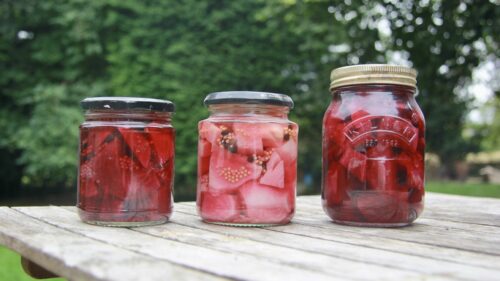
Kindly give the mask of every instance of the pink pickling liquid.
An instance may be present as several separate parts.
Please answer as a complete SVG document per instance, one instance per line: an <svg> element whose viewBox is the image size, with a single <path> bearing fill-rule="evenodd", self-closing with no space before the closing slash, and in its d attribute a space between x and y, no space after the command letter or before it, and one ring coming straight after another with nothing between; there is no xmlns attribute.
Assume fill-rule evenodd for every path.
<svg viewBox="0 0 500 281"><path fill-rule="evenodd" d="M355 225L400 226L413 222L423 210L424 180L425 120L414 98L414 88L392 85L356 85L337 88L333 92L333 99L324 116L323 129L323 168L322 201L325 212L336 222Z"/></svg>
<svg viewBox="0 0 500 281"><path fill-rule="evenodd" d="M296 124L289 122L258 122L258 117L253 117L250 122L236 122L203 120L199 124L198 169L197 204L198 211L203 220L208 222L244 225L284 224L289 222L294 214L295 202L298 128Z"/></svg>

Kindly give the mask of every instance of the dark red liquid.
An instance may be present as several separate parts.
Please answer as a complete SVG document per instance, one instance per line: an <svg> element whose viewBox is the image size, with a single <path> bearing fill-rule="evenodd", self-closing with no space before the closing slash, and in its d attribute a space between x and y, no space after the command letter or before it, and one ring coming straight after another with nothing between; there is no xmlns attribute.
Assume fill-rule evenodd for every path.
<svg viewBox="0 0 500 281"><path fill-rule="evenodd" d="M271 224L284 224L289 222L294 214L295 205L298 126L292 123L275 123L265 122L261 123L227 122L213 122L205 120L200 122L199 129L200 133L198 155L198 189L197 199L198 211L204 221L221 223L254 225Z"/></svg>
<svg viewBox="0 0 500 281"><path fill-rule="evenodd" d="M92 222L144 222L165 221L170 217L172 210L172 197L174 153L174 130L161 124L151 123L145 127L107 126L82 126L80 138L80 160L78 190L78 207L82 220Z"/></svg>
<svg viewBox="0 0 500 281"><path fill-rule="evenodd" d="M398 226L409 224L419 216L423 208L424 186L424 175L425 125L423 116L413 96L413 88L391 85L358 85L342 87L334 91L333 100L324 116L323 131L323 172L322 197L324 210L335 222L358 225Z"/></svg>

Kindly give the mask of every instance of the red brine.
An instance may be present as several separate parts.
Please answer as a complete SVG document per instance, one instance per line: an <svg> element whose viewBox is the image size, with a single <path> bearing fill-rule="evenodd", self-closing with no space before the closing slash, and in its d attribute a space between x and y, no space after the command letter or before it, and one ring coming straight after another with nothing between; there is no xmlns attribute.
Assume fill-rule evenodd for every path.
<svg viewBox="0 0 500 281"><path fill-rule="evenodd" d="M414 98L415 88L399 85L366 84L341 86L333 90L333 100L325 114L323 126L323 174L322 197L324 210L335 222L354 225L369 226L403 226L412 222L422 213L424 192L424 176L425 124L423 115Z"/></svg>
<svg viewBox="0 0 500 281"><path fill-rule="evenodd" d="M292 123L263 123L223 122L201 121L199 127L198 170L198 192L197 201L199 213L204 221L234 224L283 224L289 222L294 214L296 181L297 147L297 125Z"/></svg>
<svg viewBox="0 0 500 281"><path fill-rule="evenodd" d="M107 110L95 112L93 107L86 114L86 120L80 127L80 143L78 191L77 205L81 219L86 222L95 224L115 226L134 226L155 224L167 221L172 212L172 199L175 131L170 124L169 113L163 113Z"/></svg>
<svg viewBox="0 0 500 281"><path fill-rule="evenodd" d="M174 134L172 128L150 127L142 128L106 126L88 128L83 127L81 131L81 141L82 153L80 159L78 205L84 220L93 221L126 222L160 221L167 220L172 211L173 158L174 154Z"/></svg>

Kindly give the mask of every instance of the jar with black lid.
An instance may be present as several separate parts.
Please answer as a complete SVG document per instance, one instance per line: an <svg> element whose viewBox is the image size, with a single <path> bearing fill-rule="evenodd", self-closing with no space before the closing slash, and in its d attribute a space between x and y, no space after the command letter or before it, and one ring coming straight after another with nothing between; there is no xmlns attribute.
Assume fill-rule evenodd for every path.
<svg viewBox="0 0 500 281"><path fill-rule="evenodd" d="M322 201L325 212L337 223L362 226L379 226L383 227L402 226L412 223L423 211L424 182L425 119L415 99L416 92L416 70L407 67L390 65L355 65L332 70L330 88L332 100L324 116L323 127L323 164Z"/></svg>
<svg viewBox="0 0 500 281"><path fill-rule="evenodd" d="M124 97L97 97L84 99L80 104L85 111L85 120L80 127L80 138L77 205L80 217L85 222L93 224L111 226L138 226L158 224L166 222L172 213L173 203L172 194L174 170L175 131L171 124L171 118L174 111L174 104L166 100Z"/></svg>
<svg viewBox="0 0 500 281"><path fill-rule="evenodd" d="M287 224L293 216L295 209L298 125L288 119L288 114L293 105L292 99L286 95L261 92L232 91L209 94L204 101L210 112L210 116L199 123L197 204L198 212L205 222L236 226L261 226Z"/></svg>

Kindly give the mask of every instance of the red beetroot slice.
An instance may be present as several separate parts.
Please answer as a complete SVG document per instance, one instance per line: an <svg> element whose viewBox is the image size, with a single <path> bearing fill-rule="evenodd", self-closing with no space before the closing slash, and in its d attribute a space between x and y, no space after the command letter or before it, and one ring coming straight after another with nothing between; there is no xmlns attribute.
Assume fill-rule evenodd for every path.
<svg viewBox="0 0 500 281"><path fill-rule="evenodd" d="M287 125L274 123L265 123L260 125L260 131L258 135L262 140L263 145L265 149L270 149L278 147L282 145L285 140L285 130L287 129Z"/></svg>
<svg viewBox="0 0 500 281"><path fill-rule="evenodd" d="M211 155L212 145L209 141L200 138L198 144L198 157L206 157Z"/></svg>
<svg viewBox="0 0 500 281"><path fill-rule="evenodd" d="M399 190L398 177L406 176L405 170L401 170L396 161L391 159L387 160L371 159L366 160L367 187L372 190ZM402 178L402 181L406 182L406 178Z"/></svg>
<svg viewBox="0 0 500 281"><path fill-rule="evenodd" d="M208 121L201 121L199 124L199 132L200 138L204 139L211 143L214 148L218 146L217 139L221 137L221 135L222 129L217 125Z"/></svg>
<svg viewBox="0 0 500 281"><path fill-rule="evenodd" d="M355 110L350 116L351 120L354 121L355 121L362 118L370 115L367 111L361 110Z"/></svg>
<svg viewBox="0 0 500 281"><path fill-rule="evenodd" d="M122 208L123 210L134 211L140 211L155 210L158 206L158 202L161 198L157 197L161 186L160 182L153 170L139 169L131 173L129 182L126 188L127 190L125 198L123 199Z"/></svg>
<svg viewBox="0 0 500 281"><path fill-rule="evenodd" d="M263 223L275 223L284 221L293 214L293 201L290 200L289 194L294 192L286 189L278 189L271 187L260 185L252 181L248 183L239 190L246 206L246 214L249 219L248 222Z"/></svg>
<svg viewBox="0 0 500 281"><path fill-rule="evenodd" d="M347 177L347 173L346 168L334 161L330 161L326 170L326 174L324 176L324 188L323 192L324 198L327 201L328 205L335 204L340 204L346 197L346 188L349 188L349 182Z"/></svg>
<svg viewBox="0 0 500 281"><path fill-rule="evenodd" d="M331 217L335 220L339 221L352 222L358 222L362 221L362 217L361 217L355 204L352 200L345 200L338 204L328 204L328 201L325 208L330 217Z"/></svg>
<svg viewBox="0 0 500 281"><path fill-rule="evenodd" d="M199 198L199 207L202 218L205 220L216 222L225 222L230 221L234 219L239 216L240 212L235 195L223 194L212 195L210 192L206 192L202 191Z"/></svg>
<svg viewBox="0 0 500 281"><path fill-rule="evenodd" d="M146 137L146 135L143 130L136 129L132 128L118 128L124 140L131 152L133 158L137 158L143 167L149 167L149 163L151 154L151 148L150 143Z"/></svg>
<svg viewBox="0 0 500 281"><path fill-rule="evenodd" d="M366 181L366 156L363 154L356 151L349 146L344 146L344 152L340 158L339 163L344 166L347 170L361 181Z"/></svg>
<svg viewBox="0 0 500 281"><path fill-rule="evenodd" d="M279 188L284 188L285 184L285 174L284 165L283 161L279 161L274 167L268 167L266 173L260 178L260 182L261 184Z"/></svg>
<svg viewBox="0 0 500 281"><path fill-rule="evenodd" d="M120 204L127 192L126 187L128 183L131 170L138 169L138 165L134 163L126 156L124 156L124 149L123 144L119 138L115 136L114 138L108 137L104 145L101 146L100 150L92 160L92 164L95 174L95 184L100 193L102 202L101 211L119 211Z"/></svg>
<svg viewBox="0 0 500 281"><path fill-rule="evenodd" d="M422 187L423 190L424 182L424 170L423 161L418 154L412 154L411 157L408 153L404 152L398 156L397 163L400 171L406 170L406 185L409 186ZM404 177L402 173L398 175L400 183Z"/></svg>
<svg viewBox="0 0 500 281"><path fill-rule="evenodd" d="M262 124L240 123L233 123L233 133L235 137L236 141L237 149L238 153L243 154L251 155L256 154L261 154L263 151L263 144L261 135L262 135L264 129Z"/></svg>
<svg viewBox="0 0 500 281"><path fill-rule="evenodd" d="M295 161L297 157L297 142L291 139L287 141L282 145L275 150L278 154L280 158L284 161L286 166L289 166L289 163L291 163Z"/></svg>
<svg viewBox="0 0 500 281"><path fill-rule="evenodd" d="M405 222L409 219L407 217L408 211L407 213L408 205L405 199L407 193L403 192L396 192L374 191L371 192L365 191L363 192L357 192L354 198L359 212L365 220L365 222L378 223L390 223Z"/></svg>
<svg viewBox="0 0 500 281"><path fill-rule="evenodd" d="M248 162L248 157L233 153L223 148L219 147L213 151L210 161L209 182L209 187L212 192L225 192L233 190L238 187L251 180L253 180L259 177L263 168L257 165L253 162Z"/></svg>
<svg viewBox="0 0 500 281"><path fill-rule="evenodd" d="M94 157L101 151L106 144L114 140L117 135L116 129L112 127L100 127L90 130L88 129L82 130L81 143L81 160L89 160Z"/></svg>
<svg viewBox="0 0 500 281"><path fill-rule="evenodd" d="M169 128L164 128L154 127L150 125L152 127L148 127L145 129L147 133L148 131L148 136L159 162L163 164L169 161L173 158L174 154L175 140L175 134L173 129Z"/></svg>

